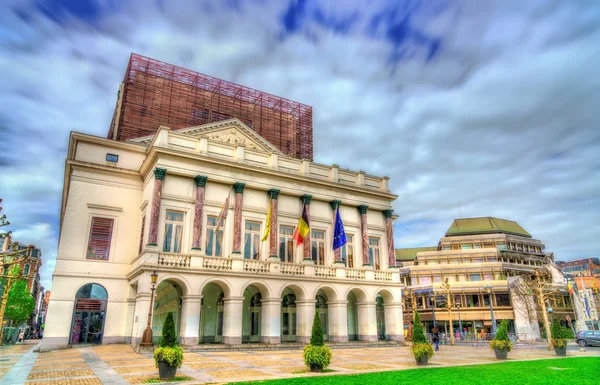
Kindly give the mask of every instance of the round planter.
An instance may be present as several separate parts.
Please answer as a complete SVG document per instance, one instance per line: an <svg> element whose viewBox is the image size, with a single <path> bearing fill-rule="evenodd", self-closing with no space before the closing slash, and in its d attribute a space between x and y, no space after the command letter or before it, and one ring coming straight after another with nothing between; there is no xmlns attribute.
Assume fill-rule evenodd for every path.
<svg viewBox="0 0 600 385"><path fill-rule="evenodd" d="M508 349L496 349L495 347L494 351L497 359L507 359L507 357Z"/></svg>
<svg viewBox="0 0 600 385"><path fill-rule="evenodd" d="M166 361L158 361L159 376L161 380L170 380L174 378L176 374L177 370L177 366L173 366L169 365Z"/></svg>
<svg viewBox="0 0 600 385"><path fill-rule="evenodd" d="M319 373L322 372L322 367L317 365L311 364L310 367L310 371L313 372Z"/></svg>
<svg viewBox="0 0 600 385"><path fill-rule="evenodd" d="M554 347L555 352L557 356L566 356L567 352L567 347L565 346L561 347Z"/></svg>
<svg viewBox="0 0 600 385"><path fill-rule="evenodd" d="M415 359L418 366L427 365L429 356L425 355L418 359Z"/></svg>

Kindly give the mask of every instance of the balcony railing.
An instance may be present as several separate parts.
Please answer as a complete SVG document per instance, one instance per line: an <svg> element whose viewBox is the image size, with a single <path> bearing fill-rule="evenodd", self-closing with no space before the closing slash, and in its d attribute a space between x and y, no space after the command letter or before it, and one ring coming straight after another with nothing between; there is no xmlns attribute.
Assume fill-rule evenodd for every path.
<svg viewBox="0 0 600 385"><path fill-rule="evenodd" d="M145 251L132 261L131 266L132 270L145 266L159 266L178 270L195 271L206 270L215 272L227 272L231 271L276 276L292 276L313 277L321 279L334 280L368 281L401 284L400 275L400 269L393 269L382 271L357 268L347 268L342 265L327 266L315 265L312 261L300 263L281 262L278 258L267 260L248 260L243 258L206 256L194 253L187 254L167 253L149 250Z"/></svg>

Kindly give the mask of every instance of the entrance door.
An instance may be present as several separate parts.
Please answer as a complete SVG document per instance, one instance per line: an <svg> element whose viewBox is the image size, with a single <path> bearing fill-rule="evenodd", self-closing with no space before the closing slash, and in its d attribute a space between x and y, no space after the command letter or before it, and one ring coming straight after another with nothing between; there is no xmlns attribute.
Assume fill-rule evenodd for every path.
<svg viewBox="0 0 600 385"><path fill-rule="evenodd" d="M223 294L222 292L218 299L217 304L217 316L216 323L215 342L217 343L221 343L222 341L223 329L224 311L224 307Z"/></svg>
<svg viewBox="0 0 600 385"><path fill-rule="evenodd" d="M295 294L289 294L283 297L282 304L281 331L281 342L296 342L296 313Z"/></svg>
<svg viewBox="0 0 600 385"><path fill-rule="evenodd" d="M261 316L262 308L261 299L261 295L262 294L258 293L253 296L251 300L250 315L250 320L251 322L250 327L250 331L249 342L260 342L261 330Z"/></svg>
<svg viewBox="0 0 600 385"><path fill-rule="evenodd" d="M376 302L376 312L377 326L378 340L386 340L385 319L385 315L383 299L381 295L378 294Z"/></svg>
<svg viewBox="0 0 600 385"><path fill-rule="evenodd" d="M79 289L76 295L72 319L70 341L71 344L77 344L81 343L90 344L98 344L102 343L103 331L107 301L107 292L103 287L97 284L88 284Z"/></svg>

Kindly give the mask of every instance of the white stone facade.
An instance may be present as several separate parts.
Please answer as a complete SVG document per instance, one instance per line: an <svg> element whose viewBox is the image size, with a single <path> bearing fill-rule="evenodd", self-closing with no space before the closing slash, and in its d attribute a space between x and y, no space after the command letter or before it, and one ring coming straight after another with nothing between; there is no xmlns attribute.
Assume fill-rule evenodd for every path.
<svg viewBox="0 0 600 385"><path fill-rule="evenodd" d="M388 179L287 157L238 120L231 120L175 131L162 126L153 137L136 139L127 143L76 133L71 135L65 174L58 254L42 349L65 347L83 340L106 343L125 342L140 343L150 306L152 272L157 270L158 280L152 323L155 339L168 310L175 314L181 342L188 346L211 342L233 344L248 342L308 342L316 306L321 314L326 336L330 341L403 339L401 281L395 265L391 227L391 203L397 197L388 190ZM296 228L305 201L310 204L310 247L290 243L289 229ZM105 258L90 250L92 227L101 220L111 225ZM352 240L340 254L332 251L335 200L339 207L345 230ZM277 200L271 231L278 233L261 243L261 239L266 229L270 197ZM216 234L214 225L227 196L231 197L224 224ZM74 298L88 284L98 284L79 301ZM96 301L100 289L105 288L105 302Z"/></svg>

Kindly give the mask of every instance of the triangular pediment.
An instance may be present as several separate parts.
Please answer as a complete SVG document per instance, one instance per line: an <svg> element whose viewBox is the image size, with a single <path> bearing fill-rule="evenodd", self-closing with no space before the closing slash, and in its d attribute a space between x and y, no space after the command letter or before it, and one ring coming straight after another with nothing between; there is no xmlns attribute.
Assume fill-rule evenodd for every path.
<svg viewBox="0 0 600 385"><path fill-rule="evenodd" d="M283 155L281 151L241 121L238 119L230 119L194 127L177 130L177 133L198 137L202 137L206 138L210 141L220 142L235 145L242 145L247 148L269 153L275 153Z"/></svg>
<svg viewBox="0 0 600 385"><path fill-rule="evenodd" d="M172 131L181 134L201 138L207 138L209 141L220 142L236 146L241 145L249 149L256 150L263 152L284 155L281 151L237 118L236 118L176 130ZM152 142L154 135L142 137L128 140L128 142L133 142L148 145Z"/></svg>

